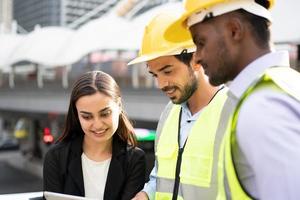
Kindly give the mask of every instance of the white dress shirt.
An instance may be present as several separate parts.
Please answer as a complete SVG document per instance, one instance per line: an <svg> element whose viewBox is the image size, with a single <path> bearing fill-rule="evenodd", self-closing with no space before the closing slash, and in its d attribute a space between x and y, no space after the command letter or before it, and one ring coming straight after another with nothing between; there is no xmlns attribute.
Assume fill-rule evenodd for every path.
<svg viewBox="0 0 300 200"><path fill-rule="evenodd" d="M233 150L233 157L238 176L244 189L255 199L268 200L298 200L300 197L300 109L300 103L290 96L284 93L269 88L265 88L255 92L248 97L244 102L241 107L238 119L236 136L238 145ZM265 55L252 62L230 83L229 88L230 93L238 99L256 79L258 75L263 73L265 69L274 66L289 66L289 57L287 52L273 52Z"/></svg>
<svg viewBox="0 0 300 200"><path fill-rule="evenodd" d="M103 200L106 182L109 168L111 160L111 158L108 159L103 161L98 162L90 159L83 153L82 154L81 158L82 162L82 166L83 176L84 183L85 197L94 198L98 200Z"/></svg>

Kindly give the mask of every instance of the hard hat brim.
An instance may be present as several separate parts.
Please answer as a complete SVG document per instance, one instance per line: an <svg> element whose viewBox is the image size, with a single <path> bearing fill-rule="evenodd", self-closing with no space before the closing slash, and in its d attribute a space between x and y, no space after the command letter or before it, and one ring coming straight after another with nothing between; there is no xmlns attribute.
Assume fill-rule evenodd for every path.
<svg viewBox="0 0 300 200"><path fill-rule="evenodd" d="M196 48L194 44L192 43L191 47L185 48L180 47L169 51L163 52L152 54L151 54L140 56L134 59L127 64L128 66L136 64L150 61L160 57L167 56L178 55L186 48L188 53L193 52L197 49Z"/></svg>
<svg viewBox="0 0 300 200"><path fill-rule="evenodd" d="M154 55L150 55L140 56L134 59L127 64L128 66L130 65L146 62L152 60L161 56L162 55L155 54L157 55L152 54Z"/></svg>

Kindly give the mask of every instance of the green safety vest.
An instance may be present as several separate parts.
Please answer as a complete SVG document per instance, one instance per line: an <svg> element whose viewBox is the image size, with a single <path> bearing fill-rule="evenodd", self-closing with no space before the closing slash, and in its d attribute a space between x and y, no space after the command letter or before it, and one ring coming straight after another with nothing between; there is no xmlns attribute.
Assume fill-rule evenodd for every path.
<svg viewBox="0 0 300 200"><path fill-rule="evenodd" d="M267 69L260 79L254 84L250 87L247 90L243 95L237 104L234 111L231 115L229 119L225 134L222 143L219 157L221 165L219 169L218 176L218 195L217 200L226 200L226 196L225 191L230 196L232 200L250 200L251 198L243 189L240 183L235 170L232 155L232 147L237 145L236 136L236 128L238 117L239 112L242 104L253 92L266 87L271 88L277 91L285 93L291 96L300 102L300 74L294 70L288 67L273 67L268 69ZM224 185L226 181L228 187L226 189Z"/></svg>
<svg viewBox="0 0 300 200"><path fill-rule="evenodd" d="M222 88L213 99L202 111L199 117L191 129L182 155L182 160L181 164L179 189L177 199L191 200L200 199L215 199L217 192L217 175L219 148L223 135L217 135L216 132L220 114L227 95L226 94L227 90ZM181 106L179 105L173 105L167 117L163 126L156 146L157 172L157 179L155 199L158 200L168 200L172 199L174 184L177 159L179 147L178 146L178 128Z"/></svg>

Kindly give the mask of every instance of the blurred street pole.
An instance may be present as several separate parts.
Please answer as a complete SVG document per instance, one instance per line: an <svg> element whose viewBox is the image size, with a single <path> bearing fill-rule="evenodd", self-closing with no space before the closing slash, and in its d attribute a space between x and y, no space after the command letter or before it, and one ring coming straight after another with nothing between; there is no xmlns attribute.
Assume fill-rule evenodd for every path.
<svg viewBox="0 0 300 200"><path fill-rule="evenodd" d="M13 17L12 15L13 11L13 0L0 0L0 33L10 33L12 29L12 25Z"/></svg>

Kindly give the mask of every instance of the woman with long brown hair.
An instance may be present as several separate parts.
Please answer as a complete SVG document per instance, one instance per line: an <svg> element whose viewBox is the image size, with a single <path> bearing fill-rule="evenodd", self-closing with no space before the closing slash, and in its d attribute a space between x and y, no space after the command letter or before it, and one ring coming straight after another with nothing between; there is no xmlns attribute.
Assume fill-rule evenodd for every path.
<svg viewBox="0 0 300 200"><path fill-rule="evenodd" d="M94 71L85 73L75 83L72 90L64 131L57 143L47 152L44 163L44 190L54 192L107 200L131 199L136 193L142 189L145 181L145 155L143 151L136 147L136 142L133 128L123 109L121 95L119 87L111 76L101 71Z"/></svg>

